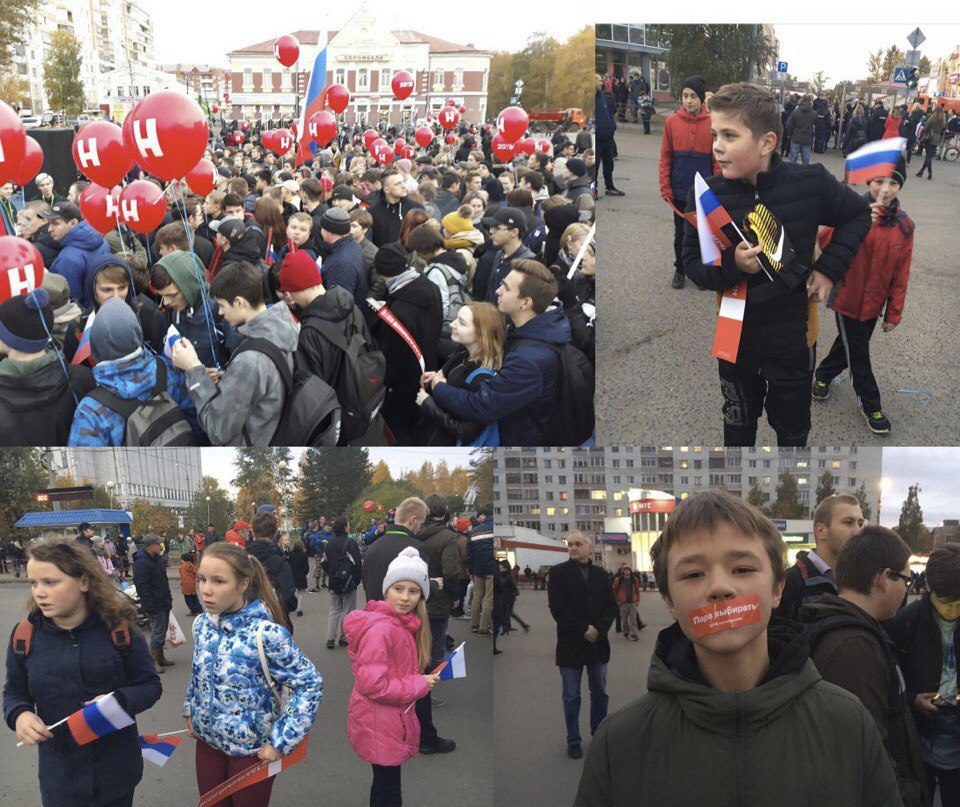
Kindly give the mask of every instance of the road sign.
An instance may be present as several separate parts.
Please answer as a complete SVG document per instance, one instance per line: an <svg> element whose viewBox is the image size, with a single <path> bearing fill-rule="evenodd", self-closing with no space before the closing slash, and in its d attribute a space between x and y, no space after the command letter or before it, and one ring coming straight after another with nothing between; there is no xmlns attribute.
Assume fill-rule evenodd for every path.
<svg viewBox="0 0 960 807"><path fill-rule="evenodd" d="M893 83L904 84L904 86L907 82L908 74L908 67L897 67L894 71Z"/></svg>
<svg viewBox="0 0 960 807"><path fill-rule="evenodd" d="M905 55L906 67L918 67L920 60L920 50L908 50Z"/></svg>
<svg viewBox="0 0 960 807"><path fill-rule="evenodd" d="M788 63L785 61L778 61L777 66L777 72L782 74L786 74L788 70Z"/></svg>
<svg viewBox="0 0 960 807"><path fill-rule="evenodd" d="M41 489L36 492L36 500L42 503L46 503L58 501L66 501L92 498L94 491L92 486L88 486L65 487L45 489Z"/></svg>
<svg viewBox="0 0 960 807"><path fill-rule="evenodd" d="M906 39L910 43L911 47L915 49L927 39L918 26Z"/></svg>

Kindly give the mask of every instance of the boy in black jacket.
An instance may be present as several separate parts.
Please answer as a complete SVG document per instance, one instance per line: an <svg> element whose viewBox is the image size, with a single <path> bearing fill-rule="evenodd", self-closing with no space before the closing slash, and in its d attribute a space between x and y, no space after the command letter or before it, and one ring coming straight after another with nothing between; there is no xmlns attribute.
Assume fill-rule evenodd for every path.
<svg viewBox="0 0 960 807"><path fill-rule="evenodd" d="M724 420L724 441L727 446L754 446L759 418L765 407L780 446L805 446L810 426L809 390L811 386L817 336L817 303L827 299L833 286L843 278L871 225L869 206L855 192L839 183L821 164L805 166L784 163L777 151L783 133L778 102L768 90L741 82L724 86L711 98L713 152L722 173L704 179L742 232L744 218L760 203L781 223L796 258L770 279L757 260L762 247L741 242L723 251L720 266L703 265L696 228L686 224L682 255L686 275L698 285L722 292L746 281L747 294L736 362L719 361ZM814 262L816 235L820 225L835 227L834 239ZM688 195L687 211L695 211L695 188Z"/></svg>

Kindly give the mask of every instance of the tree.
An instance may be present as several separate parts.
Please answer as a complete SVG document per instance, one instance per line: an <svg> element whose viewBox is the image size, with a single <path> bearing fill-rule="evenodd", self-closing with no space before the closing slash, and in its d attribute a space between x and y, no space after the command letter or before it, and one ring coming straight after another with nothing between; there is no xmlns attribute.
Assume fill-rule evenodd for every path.
<svg viewBox="0 0 960 807"><path fill-rule="evenodd" d="M762 512L766 513L765 498L765 494L756 482L750 489L747 496L747 502L758 509Z"/></svg>
<svg viewBox="0 0 960 807"><path fill-rule="evenodd" d="M30 101L29 86L28 82L12 71L7 68L0 68L0 99L3 99L12 105L17 104L25 107L29 105Z"/></svg>
<svg viewBox="0 0 960 807"><path fill-rule="evenodd" d="M370 481L371 484L381 484L381 483L393 481L393 479L389 468L385 461L380 460L374 469Z"/></svg>
<svg viewBox="0 0 960 807"><path fill-rule="evenodd" d="M50 509L49 505L39 505L36 501L36 490L47 487L47 476L41 464L41 454L38 448L7 448L0 451L0 488L3 492L0 502L0 541L25 540L30 534L27 530L13 526L26 512ZM0 20L4 12L0 10Z"/></svg>
<svg viewBox="0 0 960 807"><path fill-rule="evenodd" d="M872 508L868 500L865 488L865 483L861 483L860 487L853 493L857 498L859 500L862 513L865 523L870 523L872 512Z"/></svg>
<svg viewBox="0 0 960 807"><path fill-rule="evenodd" d="M138 535L150 533L172 537L177 533L179 527L177 516L168 508L162 505L152 503L143 499L138 499L131 503L130 509L133 519L132 531Z"/></svg>
<svg viewBox="0 0 960 807"><path fill-rule="evenodd" d="M372 471L369 467L369 454L366 448L347 447L307 448L303 455L295 500L296 515L302 523L322 515L330 519L346 514L351 503L370 482Z"/></svg>
<svg viewBox="0 0 960 807"><path fill-rule="evenodd" d="M672 92L679 97L681 82L688 76L697 74L704 78L707 90L715 91L724 84L748 80L751 62L759 74L764 74L768 64L777 59L779 48L777 40L767 38L758 27L745 24L684 24L653 26L661 41L670 45L666 64L670 74Z"/></svg>
<svg viewBox="0 0 960 807"><path fill-rule="evenodd" d="M93 509L99 508L106 509L118 508L120 504L104 486L92 485L93 492L91 497L83 499L60 502L58 507L62 510ZM56 476L55 487L69 487L91 485L90 480L86 477L78 481L68 473Z"/></svg>
<svg viewBox="0 0 960 807"><path fill-rule="evenodd" d="M427 493L422 489L415 487L406 480L400 480L376 485L366 485L345 509L345 513L350 522L352 530L365 530L372 520L379 520L384 517L389 509L394 508L407 498L415 496L422 497ZM362 506L368 500L374 502L375 506L373 512L367 513Z"/></svg>
<svg viewBox="0 0 960 807"><path fill-rule="evenodd" d="M900 48L895 45L891 45L884 53L882 62L883 80L887 81L892 80L895 68L905 66L906 55Z"/></svg>
<svg viewBox="0 0 960 807"><path fill-rule="evenodd" d="M785 472L780 474L779 483L776 489L776 498L770 509L770 517L782 519L796 519L804 517L805 509L799 500L799 490L797 480L792 474Z"/></svg>
<svg viewBox="0 0 960 807"><path fill-rule="evenodd" d="M508 105L513 93L514 81L513 53L494 51L490 63L488 79L488 109L493 110L500 110Z"/></svg>
<svg viewBox="0 0 960 807"><path fill-rule="evenodd" d="M12 48L18 45L22 46L26 44L28 33L33 25L40 2L40 0L17 0L17 2L6 3L0 4L0 54L7 55Z"/></svg>
<svg viewBox="0 0 960 807"><path fill-rule="evenodd" d="M880 83L883 79L883 50L879 47L876 51L869 54L867 65L868 65L868 80L872 83Z"/></svg>
<svg viewBox="0 0 960 807"><path fill-rule="evenodd" d="M925 55L920 58L918 65L918 71L919 75L924 76L929 76L931 68L931 62L929 58Z"/></svg>
<svg viewBox="0 0 960 807"><path fill-rule="evenodd" d="M590 111L594 94L593 71L593 62L595 47L595 26L591 25L585 27L571 37L555 51L553 68L547 100L547 106L554 108L578 108Z"/></svg>
<svg viewBox="0 0 960 807"><path fill-rule="evenodd" d="M811 91L818 95L823 92L829 79L829 78L822 69L814 74L810 82Z"/></svg>
<svg viewBox="0 0 960 807"><path fill-rule="evenodd" d="M44 67L44 86L51 109L72 114L80 113L86 105L85 89L80 78L82 58L78 40L69 31L56 31L51 36Z"/></svg>
<svg viewBox="0 0 960 807"><path fill-rule="evenodd" d="M921 551L920 531L923 521L923 515L918 496L920 489L918 483L908 487L907 497L902 507L897 530L901 538L915 551Z"/></svg>
<svg viewBox="0 0 960 807"><path fill-rule="evenodd" d="M238 491L236 506L237 515L245 520L252 519L257 506L264 504L282 505L284 498L283 494L292 477L291 461L292 457L289 448L283 447L274 448L252 447L238 448L234 463L237 476L231 481ZM280 461L286 462L286 468L280 469Z"/></svg>
<svg viewBox="0 0 960 807"><path fill-rule="evenodd" d="M493 449L477 447L471 453L470 465L474 480L480 490L476 502L476 506L491 503L493 499L493 470L495 457Z"/></svg>
<svg viewBox="0 0 960 807"><path fill-rule="evenodd" d="M546 106L557 50L559 45L558 41L539 30L530 36L525 47L513 56L512 65L514 76L524 81L522 96L523 106L528 109ZM494 107L490 109L497 112L501 107ZM511 85L511 95L514 90Z"/></svg>
<svg viewBox="0 0 960 807"><path fill-rule="evenodd" d="M828 497L836 494L833 481L834 477L830 470L825 470L818 481L815 495L817 505Z"/></svg>
<svg viewBox="0 0 960 807"><path fill-rule="evenodd" d="M184 525L186 530L204 532L208 523L212 523L217 526L219 533L223 534L228 527L235 520L236 514L235 503L214 477L202 476L200 487L194 493L189 506L184 516ZM206 496L210 496L210 503L206 501Z"/></svg>

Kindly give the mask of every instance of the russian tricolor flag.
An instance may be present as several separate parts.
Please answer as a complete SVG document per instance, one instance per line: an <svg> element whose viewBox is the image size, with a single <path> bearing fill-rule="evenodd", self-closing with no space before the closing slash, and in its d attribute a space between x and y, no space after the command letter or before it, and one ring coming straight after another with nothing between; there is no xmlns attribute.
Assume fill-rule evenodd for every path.
<svg viewBox="0 0 960 807"><path fill-rule="evenodd" d="M461 643L452 653L450 657L444 661L439 672L439 680L451 680L459 678L465 678L467 674L465 660L465 643Z"/></svg>
<svg viewBox="0 0 960 807"><path fill-rule="evenodd" d="M184 738L178 737L160 738L157 734L140 735L139 740L143 758L161 767L166 764L172 754Z"/></svg>
<svg viewBox="0 0 960 807"><path fill-rule="evenodd" d="M79 341L78 347L71 362L74 365L78 365L88 360L92 366L93 363L91 357L90 335L95 316L95 311L91 311Z"/></svg>
<svg viewBox="0 0 960 807"><path fill-rule="evenodd" d="M695 195L698 237L700 245L702 262L706 265L720 265L721 250L731 247L731 243L721 229L726 226L733 225L731 218L715 194L698 172L695 177Z"/></svg>
<svg viewBox="0 0 960 807"><path fill-rule="evenodd" d="M78 745L84 745L123 728L133 725L135 721L120 705L113 693L109 694L91 703L69 716L66 723L74 739Z"/></svg>
<svg viewBox="0 0 960 807"><path fill-rule="evenodd" d="M313 114L324 109L326 105L326 86L327 78L326 59L327 33L324 29L318 33L318 51L310 77L306 96L303 104L301 118L299 122L299 141L296 160L297 166L313 158L315 151L315 145L309 136L307 123Z"/></svg>
<svg viewBox="0 0 960 807"><path fill-rule="evenodd" d="M178 340L182 338L182 334L177 329L174 325L170 325L167 333L164 339L163 355L172 361L173 359L173 346Z"/></svg>
<svg viewBox="0 0 960 807"><path fill-rule="evenodd" d="M845 163L846 181L850 184L867 183L876 178L884 178L892 176L907 141L905 138L898 137L878 140L869 142L848 156Z"/></svg>

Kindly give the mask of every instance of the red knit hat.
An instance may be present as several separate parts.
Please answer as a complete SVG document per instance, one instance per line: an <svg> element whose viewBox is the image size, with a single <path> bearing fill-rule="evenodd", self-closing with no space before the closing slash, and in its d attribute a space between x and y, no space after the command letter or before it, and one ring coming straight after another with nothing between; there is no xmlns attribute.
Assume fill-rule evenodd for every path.
<svg viewBox="0 0 960 807"><path fill-rule="evenodd" d="M321 271L314 259L306 250L297 250L287 254L282 263L279 274L280 290L288 292L295 292L305 290L321 284Z"/></svg>

